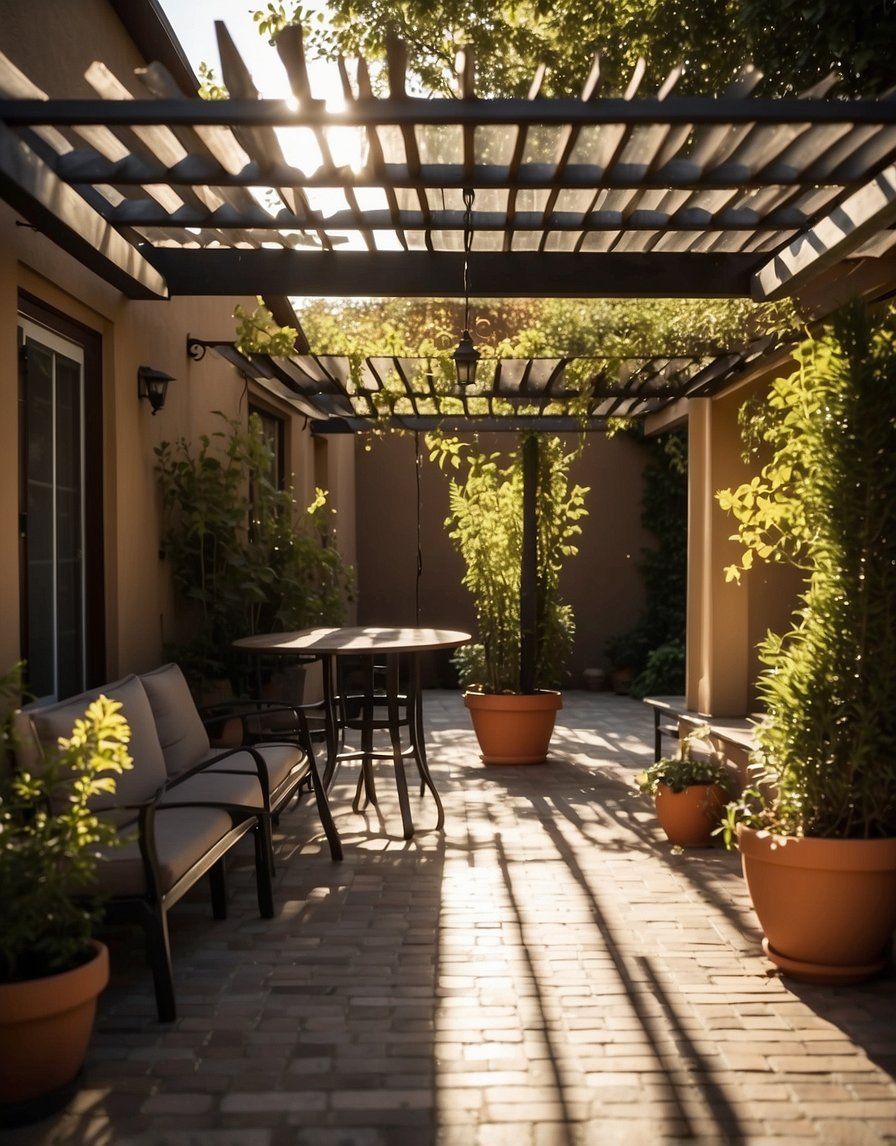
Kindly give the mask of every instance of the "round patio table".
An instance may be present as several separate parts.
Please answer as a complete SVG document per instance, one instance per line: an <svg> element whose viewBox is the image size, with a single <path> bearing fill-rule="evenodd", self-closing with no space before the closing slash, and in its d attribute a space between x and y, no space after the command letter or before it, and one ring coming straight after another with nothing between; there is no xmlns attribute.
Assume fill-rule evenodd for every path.
<svg viewBox="0 0 896 1146"><path fill-rule="evenodd" d="M323 778L325 787L331 787L340 761L359 759L362 765L352 809L359 810L361 795L376 805L373 760L392 758L405 840L412 837L414 830L404 766L405 757L412 756L420 776L421 794L428 788L437 806L437 830L444 826L444 810L428 766L423 729L422 691L420 687L420 653L455 648L472 639L467 632L431 628L365 626L357 627L319 628L252 636L234 641L235 648L249 655L314 656L323 662L323 693L327 760ZM364 683L360 692L349 696L339 693L335 669L338 658L360 657L364 666ZM361 749L346 748L340 735L345 727L360 731ZM374 732L379 729L388 732L391 751L379 751L374 748ZM384 672L384 687L377 688L378 672ZM407 747L402 744L402 728L407 728ZM402 676L406 677L406 693L401 692Z"/></svg>

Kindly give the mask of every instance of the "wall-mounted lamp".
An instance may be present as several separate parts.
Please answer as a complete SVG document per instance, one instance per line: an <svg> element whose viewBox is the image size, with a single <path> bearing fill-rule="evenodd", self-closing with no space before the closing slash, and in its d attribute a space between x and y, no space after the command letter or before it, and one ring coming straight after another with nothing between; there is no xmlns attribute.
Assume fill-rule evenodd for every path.
<svg viewBox="0 0 896 1146"><path fill-rule="evenodd" d="M475 348L469 329L469 255L472 245L472 209L474 194L473 189L463 189L463 196L465 208L464 223L464 251L463 274L464 304L464 325L460 341L453 354L456 370L458 384L463 387L475 384L477 366L480 354Z"/></svg>
<svg viewBox="0 0 896 1146"><path fill-rule="evenodd" d="M172 376L160 370L146 366L139 366L138 371L138 396L148 400L152 409L153 416L164 407L167 389L169 382L175 380Z"/></svg>

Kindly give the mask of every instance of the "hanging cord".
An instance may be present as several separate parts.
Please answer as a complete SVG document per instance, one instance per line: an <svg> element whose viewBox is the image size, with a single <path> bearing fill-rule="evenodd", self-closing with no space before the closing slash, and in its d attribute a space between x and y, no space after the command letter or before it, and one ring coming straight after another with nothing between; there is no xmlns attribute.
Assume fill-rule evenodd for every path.
<svg viewBox="0 0 896 1146"><path fill-rule="evenodd" d="M472 210L475 194L473 188L464 188L463 193L463 199L465 207L464 222L464 252L463 275L464 305L464 320L463 327L464 331L469 331L469 256L472 249L473 232L472 225Z"/></svg>
<svg viewBox="0 0 896 1146"><path fill-rule="evenodd" d="M420 434L416 430L414 434L415 452L416 501L416 542L417 546L416 563L415 598L415 620L418 627L420 620L420 592L423 567L421 520L421 471L422 459L420 447Z"/></svg>

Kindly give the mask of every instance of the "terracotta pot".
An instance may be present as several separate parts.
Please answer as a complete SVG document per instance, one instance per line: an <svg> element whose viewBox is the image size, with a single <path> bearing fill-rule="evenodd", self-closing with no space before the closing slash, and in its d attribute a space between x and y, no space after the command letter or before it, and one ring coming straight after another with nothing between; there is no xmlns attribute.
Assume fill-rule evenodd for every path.
<svg viewBox="0 0 896 1146"><path fill-rule="evenodd" d="M618 695L628 695L635 676L634 670L630 668L619 668L612 671L610 677L611 689Z"/></svg>
<svg viewBox="0 0 896 1146"><path fill-rule="evenodd" d="M595 668L586 668L583 672L583 678L586 689L593 691L602 691L606 686L606 680L607 674L603 669Z"/></svg>
<svg viewBox="0 0 896 1146"><path fill-rule="evenodd" d="M695 784L680 792L675 792L665 784L660 784L655 795L656 812L662 828L672 844L684 847L709 847L712 843L712 833L719 825L727 799L726 791L720 784Z"/></svg>
<svg viewBox="0 0 896 1146"><path fill-rule="evenodd" d="M481 758L485 764L537 764L545 762L558 710L563 706L560 693L545 691L530 695L464 693L464 703L470 711L473 725L481 751Z"/></svg>
<svg viewBox="0 0 896 1146"><path fill-rule="evenodd" d="M29 981L0 984L0 1062L0 1110L18 1107L61 1090L76 1079L86 1056L94 1022L97 998L109 980L108 948L94 940L95 956L86 963L70 971ZM35 1118L52 1107L43 1102L36 1105Z"/></svg>
<svg viewBox="0 0 896 1146"><path fill-rule="evenodd" d="M859 982L880 972L889 960L896 921L896 839L871 840L804 838L780 838L742 826L737 830L743 869L753 905L765 934L763 950L781 970L800 980L831 984Z"/></svg>

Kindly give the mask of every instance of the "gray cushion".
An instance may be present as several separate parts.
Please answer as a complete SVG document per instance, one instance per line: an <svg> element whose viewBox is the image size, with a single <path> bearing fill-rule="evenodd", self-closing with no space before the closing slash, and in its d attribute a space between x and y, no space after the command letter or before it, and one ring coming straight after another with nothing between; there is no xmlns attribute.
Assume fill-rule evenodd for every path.
<svg viewBox="0 0 896 1146"><path fill-rule="evenodd" d="M165 893L231 830L232 820L224 810L199 806L189 808L157 808L154 820L154 838L159 861L159 875L161 890ZM122 833L128 841L123 846L103 849L103 862L98 865L95 887L89 889L110 896L134 896L147 894L143 865L134 831Z"/></svg>
<svg viewBox="0 0 896 1146"><path fill-rule="evenodd" d="M153 712L168 774L175 776L187 770L200 761L209 752L210 742L186 680L178 664L167 664L140 677Z"/></svg>
<svg viewBox="0 0 896 1146"><path fill-rule="evenodd" d="M128 750L134 761L134 767L115 777L116 789L114 796L106 794L92 800L93 807L102 808L117 804L142 802L152 797L167 780L164 758L151 708L142 684L137 676L132 674L124 678L52 704L30 706L24 709L45 754L56 748L60 737L70 737L76 719L81 717L89 703L101 695L120 702L122 706L121 713L130 726L131 734Z"/></svg>
<svg viewBox="0 0 896 1146"><path fill-rule="evenodd" d="M252 747L261 756L268 776L269 790L273 793L295 769L306 762L306 755L298 746L290 744L260 744ZM204 771L236 770L257 773L255 759L247 752L237 752L224 756L211 750L204 759L210 762Z"/></svg>
<svg viewBox="0 0 896 1146"><path fill-rule="evenodd" d="M260 810L265 810L261 787L258 778L246 772L238 773L216 772L204 770L177 782L172 782L161 799L160 806L175 803L186 803L231 805Z"/></svg>

